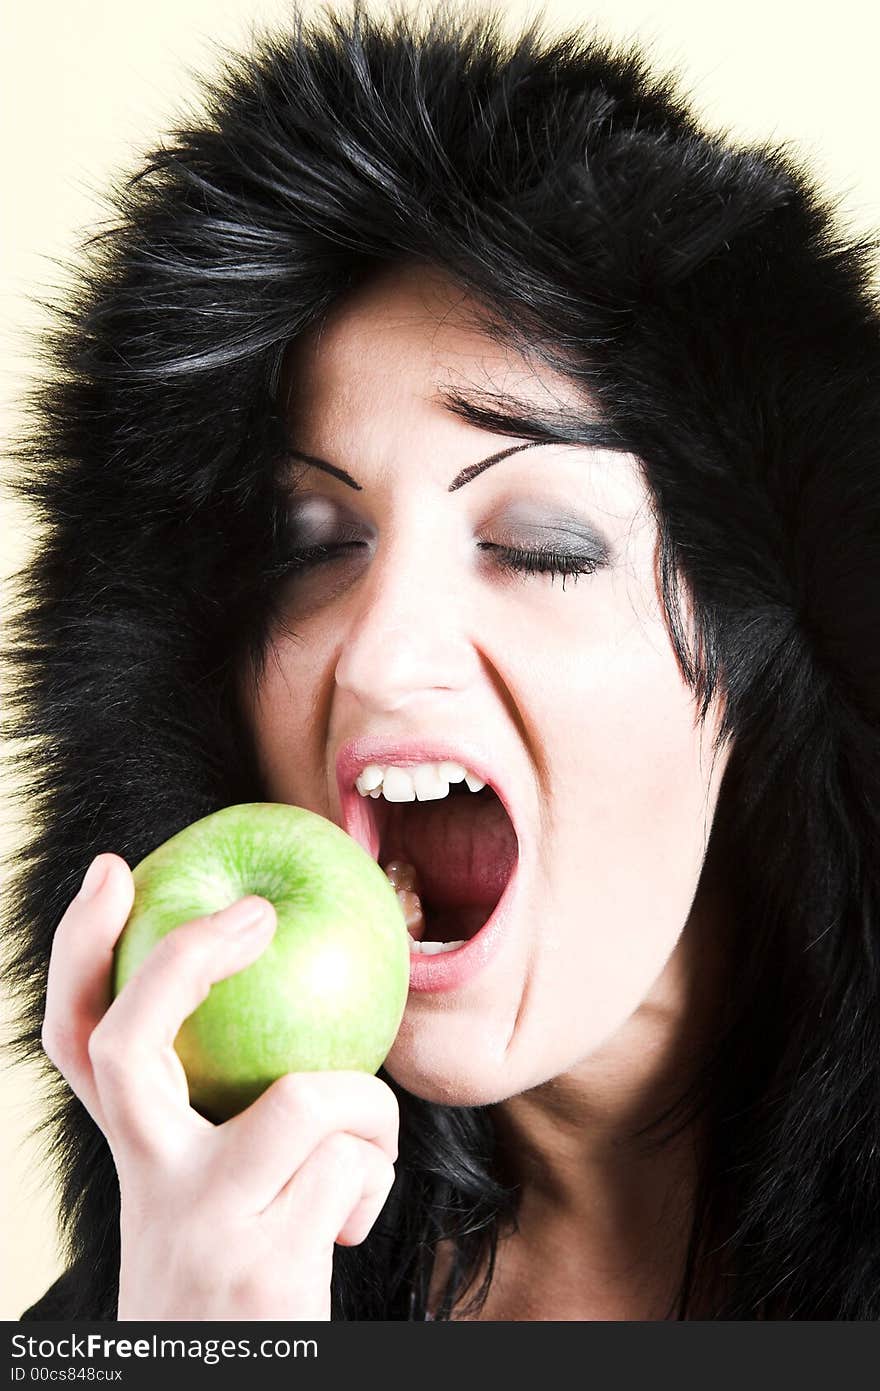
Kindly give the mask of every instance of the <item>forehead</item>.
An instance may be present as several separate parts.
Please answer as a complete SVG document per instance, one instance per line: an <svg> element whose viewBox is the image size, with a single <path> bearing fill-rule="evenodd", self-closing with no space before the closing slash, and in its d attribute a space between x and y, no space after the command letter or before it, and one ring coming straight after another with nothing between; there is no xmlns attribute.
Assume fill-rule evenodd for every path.
<svg viewBox="0 0 880 1391"><path fill-rule="evenodd" d="M286 351L282 376L283 398L289 410L300 413L311 408L332 409L334 402L375 390L375 379L382 377L383 393L374 401L377 408L404 393L426 404L442 405L438 388L503 392L541 409L590 405L577 384L539 360L538 354L525 352L491 335L485 319L503 328L487 307L478 304L458 282L436 267L403 265L387 269L332 307L324 319L304 332Z"/></svg>

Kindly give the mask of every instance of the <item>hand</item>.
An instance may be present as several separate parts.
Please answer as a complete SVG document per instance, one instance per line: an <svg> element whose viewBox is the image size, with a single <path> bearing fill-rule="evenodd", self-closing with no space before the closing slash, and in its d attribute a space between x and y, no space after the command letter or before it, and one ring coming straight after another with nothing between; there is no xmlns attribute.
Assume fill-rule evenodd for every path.
<svg viewBox="0 0 880 1391"><path fill-rule="evenodd" d="M128 865L118 855L99 855L94 873L106 869L106 877L92 897L76 896L57 928L49 968L42 1046L105 1134L118 1172L121 1196L121 1255L118 1319L183 1320L261 1319L328 1320L334 1243L353 1246L364 1240L384 1205L394 1179L399 1117L395 1093L378 1077L353 1071L291 1073L277 1080L246 1110L218 1127L190 1108L185 1074L172 1044L183 1021L205 998L211 985L256 960L275 932L275 911L267 901L251 896L216 914L180 925L161 940L111 1004L113 948L131 911L135 889Z"/></svg>

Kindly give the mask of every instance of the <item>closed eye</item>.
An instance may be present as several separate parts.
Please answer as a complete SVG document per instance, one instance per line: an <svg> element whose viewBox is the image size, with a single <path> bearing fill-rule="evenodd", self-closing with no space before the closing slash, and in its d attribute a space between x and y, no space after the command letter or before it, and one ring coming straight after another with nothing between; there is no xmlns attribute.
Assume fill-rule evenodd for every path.
<svg viewBox="0 0 880 1391"><path fill-rule="evenodd" d="M604 563L600 558L567 554L554 549L525 550L481 541L479 548L493 551L501 567L526 574L550 574L551 578L558 574L564 577L594 573Z"/></svg>
<svg viewBox="0 0 880 1391"><path fill-rule="evenodd" d="M320 543L307 547L290 550L283 556L283 563L287 568L303 569L313 567L325 562L339 558L339 553L343 551L366 546L365 542L357 541L332 544Z"/></svg>
<svg viewBox="0 0 880 1391"><path fill-rule="evenodd" d="M500 568L529 575L544 575L569 577L595 573L605 562L602 558L567 554L554 549L525 550L489 542L478 542L479 549L493 553ZM284 558L283 564L286 568L301 571L340 559L343 552L365 547L368 543L361 541L332 544L322 543L289 551Z"/></svg>

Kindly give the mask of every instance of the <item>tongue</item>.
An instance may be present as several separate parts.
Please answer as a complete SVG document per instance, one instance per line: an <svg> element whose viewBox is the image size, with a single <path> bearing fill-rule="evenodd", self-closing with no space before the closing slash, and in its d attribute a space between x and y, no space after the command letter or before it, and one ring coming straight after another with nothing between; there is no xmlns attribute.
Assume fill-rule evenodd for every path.
<svg viewBox="0 0 880 1391"><path fill-rule="evenodd" d="M493 908L503 892L517 861L517 841L513 827L501 801L495 796L470 794L467 799L461 796L426 802L387 804L387 818L383 835L382 860L403 859L417 868L421 901L436 909L477 906Z"/></svg>

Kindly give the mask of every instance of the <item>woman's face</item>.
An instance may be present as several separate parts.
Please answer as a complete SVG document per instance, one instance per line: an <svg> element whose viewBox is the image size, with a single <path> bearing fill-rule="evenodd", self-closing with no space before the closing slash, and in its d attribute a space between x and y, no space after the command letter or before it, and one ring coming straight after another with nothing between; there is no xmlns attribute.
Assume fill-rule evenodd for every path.
<svg viewBox="0 0 880 1391"><path fill-rule="evenodd" d="M682 953L695 950L685 929L695 896L726 756L712 760L712 722L698 729L693 700L674 657L659 600L655 562L656 529L637 462L623 453L559 444L537 445L508 455L451 492L448 485L466 467L524 441L478 428L450 412L437 394L441 387L504 392L538 409L579 403L573 384L494 342L461 315L462 292L436 272L396 269L338 307L321 330L299 340L284 367L292 447L354 477L360 490L314 465L296 464L299 484L289 504L293 533L341 547L333 560L298 573L289 586L257 698L245 694L268 799L297 804L344 824L335 763L343 745L373 735L477 747L510 794L519 844L516 891L499 950L478 974L451 991L412 991L386 1070L405 1088L430 1100L466 1106L495 1102L578 1068L605 1043L681 997L669 984L682 979ZM530 552L545 547L592 562L576 576L511 571L485 543Z"/></svg>

